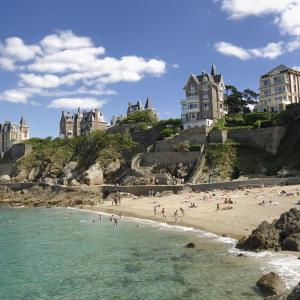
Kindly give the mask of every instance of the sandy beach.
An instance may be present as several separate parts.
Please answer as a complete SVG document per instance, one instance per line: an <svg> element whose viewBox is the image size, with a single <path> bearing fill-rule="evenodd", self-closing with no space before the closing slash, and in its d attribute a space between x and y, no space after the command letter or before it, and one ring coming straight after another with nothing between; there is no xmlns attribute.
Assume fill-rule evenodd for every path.
<svg viewBox="0 0 300 300"><path fill-rule="evenodd" d="M220 190L211 192L193 192L181 194L172 194L167 196L157 197L122 197L121 204L114 206L111 201L104 201L104 203L93 207L94 210L118 214L122 213L123 216L130 216L178 225L194 227L220 235L224 235L238 239L251 233L263 220L272 221L288 210L293 207L300 207L297 203L300 199L300 185L285 186L258 188L229 191L224 191ZM166 219L164 219L161 210L165 208ZM226 198L228 200L233 203L224 203ZM174 214L177 209L178 215L176 219ZM184 209L184 214L180 213L180 208ZM191 208L191 203L194 203L196 207ZM157 209L156 216L154 210L155 205ZM219 204L219 210L217 210L217 204Z"/></svg>

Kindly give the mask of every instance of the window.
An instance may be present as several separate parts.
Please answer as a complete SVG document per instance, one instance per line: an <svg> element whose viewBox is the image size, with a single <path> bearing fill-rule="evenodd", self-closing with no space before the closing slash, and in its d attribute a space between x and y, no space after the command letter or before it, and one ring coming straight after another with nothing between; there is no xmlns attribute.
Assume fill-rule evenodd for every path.
<svg viewBox="0 0 300 300"><path fill-rule="evenodd" d="M192 102L188 103L188 110L195 109L199 108L198 107L198 103L196 102Z"/></svg>
<svg viewBox="0 0 300 300"><path fill-rule="evenodd" d="M285 86L281 85L283 86L275 86L274 88L274 92L275 94L279 94L285 92Z"/></svg>
<svg viewBox="0 0 300 300"><path fill-rule="evenodd" d="M204 110L207 111L209 110L209 104L205 103L204 106Z"/></svg>
<svg viewBox="0 0 300 300"><path fill-rule="evenodd" d="M207 99L209 96L209 91L208 90L204 90L202 91L203 97L203 99Z"/></svg>
<svg viewBox="0 0 300 300"><path fill-rule="evenodd" d="M269 86L270 84L270 79L267 79L263 80L263 86Z"/></svg>
<svg viewBox="0 0 300 300"><path fill-rule="evenodd" d="M266 96L271 95L271 89L266 89L262 91L263 95Z"/></svg>
<svg viewBox="0 0 300 300"><path fill-rule="evenodd" d="M182 104L182 111L185 112L186 110L186 106L187 108L186 104Z"/></svg>
<svg viewBox="0 0 300 300"><path fill-rule="evenodd" d="M284 80L283 76L281 75L274 77L274 84L278 84L283 82Z"/></svg>

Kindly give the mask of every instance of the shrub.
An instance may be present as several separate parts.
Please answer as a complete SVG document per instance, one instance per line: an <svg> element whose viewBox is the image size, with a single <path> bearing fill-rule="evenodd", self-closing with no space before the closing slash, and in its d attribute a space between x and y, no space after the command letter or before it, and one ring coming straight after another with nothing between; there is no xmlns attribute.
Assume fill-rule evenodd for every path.
<svg viewBox="0 0 300 300"><path fill-rule="evenodd" d="M186 141L181 142L176 146L176 150L179 152L186 152L190 151L190 142L186 140Z"/></svg>
<svg viewBox="0 0 300 300"><path fill-rule="evenodd" d="M263 121L272 119L271 118L271 114L267 112L263 112L261 113L257 112L253 112L253 113L246 114L245 113L244 118L246 125L251 126L253 126L255 123L256 122L260 120Z"/></svg>
<svg viewBox="0 0 300 300"><path fill-rule="evenodd" d="M190 145L190 147L189 151L200 151L201 150L201 146L203 145L199 144L193 144L195 145Z"/></svg>
<svg viewBox="0 0 300 300"><path fill-rule="evenodd" d="M173 135L174 132L172 128L166 128L164 129L160 132L159 137L160 139L164 139L169 137Z"/></svg>

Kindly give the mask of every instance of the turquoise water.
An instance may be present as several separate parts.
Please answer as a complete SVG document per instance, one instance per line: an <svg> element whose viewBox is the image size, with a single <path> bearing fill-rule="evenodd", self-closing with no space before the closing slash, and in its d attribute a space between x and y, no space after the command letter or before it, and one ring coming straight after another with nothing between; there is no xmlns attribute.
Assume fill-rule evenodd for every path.
<svg viewBox="0 0 300 300"><path fill-rule="evenodd" d="M262 299L253 287L261 274L260 263L255 259L234 256L228 253L228 245L207 238L199 237L199 233L185 232L154 224L149 224L134 220L120 220L118 228L109 223L108 216L103 215L101 223L96 215L88 212L72 210L71 218L68 209L40 209L20 208L16 209L0 207L0 299L130 299L242 299ZM196 249L183 248L188 241L195 241Z"/></svg>

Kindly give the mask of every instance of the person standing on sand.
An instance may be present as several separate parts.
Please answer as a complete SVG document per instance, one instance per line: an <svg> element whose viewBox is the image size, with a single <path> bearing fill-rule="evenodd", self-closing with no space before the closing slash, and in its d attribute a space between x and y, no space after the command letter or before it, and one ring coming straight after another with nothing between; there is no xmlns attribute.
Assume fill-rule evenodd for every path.
<svg viewBox="0 0 300 300"><path fill-rule="evenodd" d="M174 214L174 217L176 223L177 221L178 210L176 210Z"/></svg>
<svg viewBox="0 0 300 300"><path fill-rule="evenodd" d="M118 221L117 218L114 218L114 224L117 228L118 225Z"/></svg>
<svg viewBox="0 0 300 300"><path fill-rule="evenodd" d="M217 203L217 211L219 211L220 207L220 205L221 204Z"/></svg>
<svg viewBox="0 0 300 300"><path fill-rule="evenodd" d="M184 215L184 209L180 207L180 211L182 215L183 217Z"/></svg>
<svg viewBox="0 0 300 300"><path fill-rule="evenodd" d="M167 219L166 218L165 208L163 208L161 212L162 212L162 215L163 219Z"/></svg>
<svg viewBox="0 0 300 300"><path fill-rule="evenodd" d="M154 206L154 214L156 217L157 211L157 206Z"/></svg>

